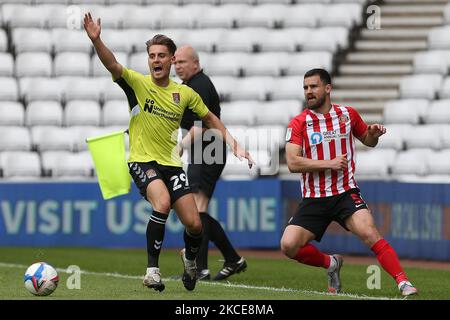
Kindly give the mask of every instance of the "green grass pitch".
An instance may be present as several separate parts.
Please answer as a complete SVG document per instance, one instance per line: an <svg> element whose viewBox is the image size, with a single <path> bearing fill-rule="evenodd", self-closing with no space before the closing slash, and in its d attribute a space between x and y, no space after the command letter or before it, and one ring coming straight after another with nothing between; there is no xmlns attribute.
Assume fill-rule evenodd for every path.
<svg viewBox="0 0 450 320"><path fill-rule="evenodd" d="M269 259L246 257L249 266L246 272L233 276L223 282L198 282L196 289L191 292L185 290L180 280L172 280L171 277L182 273L182 264L177 250L163 249L160 259L160 266L166 286L165 292L158 292L142 287L142 279L146 266L146 253L144 249L103 249L81 248L26 248L0 247L0 300L13 299L63 299L67 300L90 299L189 300L268 300L379 299L402 299L392 279L382 269L381 274L381 288L369 290L367 286L367 279L371 275L367 273L367 266L344 264L341 274L343 293L338 295L327 295L326 290L326 270L305 266L288 259ZM419 290L419 295L407 299L450 299L450 270L431 270L415 268L406 268L406 272ZM27 267L38 260L48 262L58 269L60 280L57 290L49 297L35 297L26 290L23 283L23 276ZM78 265L81 270L81 289L68 289L67 281L71 275L64 271L71 265ZM213 275L222 267L219 255L214 252L210 254L209 267Z"/></svg>

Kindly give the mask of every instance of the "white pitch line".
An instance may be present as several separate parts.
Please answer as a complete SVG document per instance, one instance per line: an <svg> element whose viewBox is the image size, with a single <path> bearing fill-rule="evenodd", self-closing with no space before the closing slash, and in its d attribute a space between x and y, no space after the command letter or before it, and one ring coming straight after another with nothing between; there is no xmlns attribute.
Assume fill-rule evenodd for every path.
<svg viewBox="0 0 450 320"><path fill-rule="evenodd" d="M241 284L235 284L228 282L213 282L201 281L200 284L225 287L258 290L274 292L284 292L299 293L309 295L318 295L334 297L342 297L366 300L405 300L405 298L400 298L381 297L369 296L346 293L331 294L331 293L309 290L302 290L282 287L282 288L262 286L256 286ZM137 279L142 280L143 276L124 275L124 274L104 272L96 272L81 270L81 274L100 276L128 279ZM28 266L20 264L6 263L0 262L0 267L7 268L23 269L26 270ZM178 282L179 280L164 278L164 282ZM59 272L67 273L67 269L55 268Z"/></svg>

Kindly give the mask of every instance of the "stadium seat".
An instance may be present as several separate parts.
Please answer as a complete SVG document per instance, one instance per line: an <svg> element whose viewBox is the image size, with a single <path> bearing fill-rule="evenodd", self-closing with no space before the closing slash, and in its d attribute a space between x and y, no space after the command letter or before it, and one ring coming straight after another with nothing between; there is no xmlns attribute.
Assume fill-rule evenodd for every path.
<svg viewBox="0 0 450 320"><path fill-rule="evenodd" d="M240 125L247 126L251 126L255 124L255 119L257 107L261 105L259 101L251 100L246 100L244 101L235 101L221 104L221 118L222 122L226 125L231 125L235 126Z"/></svg>
<svg viewBox="0 0 450 320"><path fill-rule="evenodd" d="M215 28L211 29L197 29L191 30L185 34L186 39L185 41L194 48L198 51L213 52L215 49L216 45L220 42L222 38L224 33L228 31L224 30L226 29Z"/></svg>
<svg viewBox="0 0 450 320"><path fill-rule="evenodd" d="M234 27L237 19L241 17L245 11L249 10L249 6L245 4L224 4L219 6L210 6L205 9L204 14L197 17L197 27L201 29L206 28L225 28L230 29Z"/></svg>
<svg viewBox="0 0 450 320"><path fill-rule="evenodd" d="M385 124L419 124L429 109L429 101L424 99L404 99L400 100L396 100L386 101L383 112L383 120Z"/></svg>
<svg viewBox="0 0 450 320"><path fill-rule="evenodd" d="M175 6L169 5L159 5L146 6L130 6L126 11L126 17L133 17L133 19L124 19L123 24L124 29L132 28L149 29L156 29L160 28L161 18L163 15L164 11L169 11L176 7Z"/></svg>
<svg viewBox="0 0 450 320"><path fill-rule="evenodd" d="M365 180L368 179L375 179L377 180L382 179L384 180L389 179L390 169L394 163L398 152L394 149L371 149L371 150L357 153L356 162L356 170L355 175L357 179L362 178Z"/></svg>
<svg viewBox="0 0 450 320"><path fill-rule="evenodd" d="M47 27L51 29L58 28L82 28L82 16L83 12L79 6L68 6L69 3L61 4L62 1L54 0L53 4L48 7L48 12ZM71 0L66 0L64 1L68 2ZM52 0L46 0L51 2Z"/></svg>
<svg viewBox="0 0 450 320"><path fill-rule="evenodd" d="M400 150L404 149L405 145L404 141L406 136L411 134L414 130L412 125L408 124L387 124L386 127L386 134L381 137L377 145L377 148L382 149L391 149Z"/></svg>
<svg viewBox="0 0 450 320"><path fill-rule="evenodd" d="M40 153L41 157L41 160L42 168L44 176L53 176L53 172L55 167L56 167L57 163L64 160L65 156L72 153L73 152L67 151L56 151L52 150L54 151L44 151Z"/></svg>
<svg viewBox="0 0 450 320"><path fill-rule="evenodd" d="M63 111L62 107L60 103L56 101L33 101L28 104L26 109L25 116L25 122L27 126L61 126L63 117Z"/></svg>
<svg viewBox="0 0 450 320"><path fill-rule="evenodd" d="M19 91L18 86L16 79L15 79L11 77L0 77L0 101L3 100L14 101L18 100L19 94L18 96Z"/></svg>
<svg viewBox="0 0 450 320"><path fill-rule="evenodd" d="M101 135L108 133L113 132L113 131L106 127L92 126L74 126L67 128L73 138L73 143L74 151L83 151L89 149L85 140L89 137L93 137Z"/></svg>
<svg viewBox="0 0 450 320"><path fill-rule="evenodd" d="M130 5L140 5L144 3L144 0L108 0L108 3L111 4L125 4L129 6Z"/></svg>
<svg viewBox="0 0 450 320"><path fill-rule="evenodd" d="M396 158L392 167L392 172L395 177L406 175L416 175L421 176L425 175L428 171L426 161L426 157L429 152L429 149L412 149L414 150L409 150L398 153Z"/></svg>
<svg viewBox="0 0 450 320"><path fill-rule="evenodd" d="M128 126L130 118L128 102L125 100L110 100L105 103L102 110L102 122L104 126L114 126L118 125L123 126Z"/></svg>
<svg viewBox="0 0 450 320"><path fill-rule="evenodd" d="M41 164L40 159L38 153L34 152L14 151L16 152L4 152L0 154L0 160L2 167L3 177L8 178L15 178L19 177L24 178L39 178L41 175Z"/></svg>
<svg viewBox="0 0 450 320"><path fill-rule="evenodd" d="M292 53L288 56L286 60L288 63L284 69L284 74L291 76L302 76L309 70L315 68L321 68L325 69L329 72L332 73L333 63L332 65L333 55L329 52L322 51L318 52L308 52Z"/></svg>
<svg viewBox="0 0 450 320"><path fill-rule="evenodd" d="M27 151L31 150L31 143L30 134L28 128L19 126L0 126L0 151Z"/></svg>
<svg viewBox="0 0 450 320"><path fill-rule="evenodd" d="M139 53L134 53L129 56L129 63L126 67L133 70L145 75L145 74L149 74L148 56L148 52L137 52Z"/></svg>
<svg viewBox="0 0 450 320"><path fill-rule="evenodd" d="M416 53L414 56L414 74L437 74L446 75L448 71L450 61L448 57L450 51L441 51L436 50L432 51L428 51Z"/></svg>
<svg viewBox="0 0 450 320"><path fill-rule="evenodd" d="M183 0L143 0L145 5L165 4L180 5L180 2L181 4Z"/></svg>
<svg viewBox="0 0 450 320"><path fill-rule="evenodd" d="M0 126L22 126L24 123L24 116L25 112L22 104L18 102L8 101L0 101Z"/></svg>
<svg viewBox="0 0 450 320"><path fill-rule="evenodd" d="M221 2L220 1L220 0L181 0L183 4L207 4L213 6L211 5L215 5Z"/></svg>
<svg viewBox="0 0 450 320"><path fill-rule="evenodd" d="M100 115L101 111L100 106L97 101L85 100L71 100L66 104L64 112L64 124L67 126L80 126L84 125L91 126L100 126Z"/></svg>
<svg viewBox="0 0 450 320"><path fill-rule="evenodd" d="M152 37L157 33L165 35L172 39L178 47L184 45L188 45L187 40L187 34L188 34L193 30L189 29L171 28L165 28L157 31L153 31L153 33L150 33L150 37ZM145 41L148 40L147 38Z"/></svg>
<svg viewBox="0 0 450 320"><path fill-rule="evenodd" d="M290 9L286 11L286 15L282 19L282 24L284 28L314 28L318 25L319 17L323 11L326 11L322 5L311 2L307 4L299 4L288 7Z"/></svg>
<svg viewBox="0 0 450 320"><path fill-rule="evenodd" d="M57 54L54 60L54 76L90 76L90 58L87 53L79 52L63 52L58 54Z"/></svg>
<svg viewBox="0 0 450 320"><path fill-rule="evenodd" d="M273 3L269 4L263 4L255 6L251 6L244 10L241 15L236 18L238 28L252 27L259 28L259 27L266 28L273 28L279 26L282 19L286 14L289 9L289 7L282 4L276 4Z"/></svg>
<svg viewBox="0 0 450 320"><path fill-rule="evenodd" d="M267 30L264 41L259 42L259 50L263 52L291 52L298 51L299 47L299 43L302 43L307 32L309 32L309 29L295 28L286 28L280 29Z"/></svg>
<svg viewBox="0 0 450 320"><path fill-rule="evenodd" d="M294 99L304 101L303 82L303 76L288 76L284 77L280 77L275 79L273 84L270 88L269 95L271 100L289 100Z"/></svg>
<svg viewBox="0 0 450 320"><path fill-rule="evenodd" d="M446 77L443 82L442 86L440 87L439 94L439 98L442 99L449 99L450 97L450 77Z"/></svg>
<svg viewBox="0 0 450 320"><path fill-rule="evenodd" d="M256 0L219 0L221 5L234 4L240 4L253 5L255 1Z"/></svg>
<svg viewBox="0 0 450 320"><path fill-rule="evenodd" d="M438 49L450 49L450 40L448 37L449 31L450 33L450 26L444 26L442 27L436 27L431 29L428 34L428 48L433 50Z"/></svg>
<svg viewBox="0 0 450 320"><path fill-rule="evenodd" d="M55 165L51 170L53 177L62 177L83 178L92 176L93 165L89 152L80 152L78 153L62 153L56 154L54 160L53 158L51 162Z"/></svg>
<svg viewBox="0 0 450 320"><path fill-rule="evenodd" d="M105 67L100 60L96 54L94 54L91 58L90 65L91 63L91 68L92 76L97 77L111 77L110 73ZM129 66L127 53L123 52L114 52L114 55L117 61L121 64L126 67Z"/></svg>
<svg viewBox="0 0 450 320"><path fill-rule="evenodd" d="M449 124L450 122L450 99L446 99L442 100L438 100L432 101L429 108L425 114L424 119L426 124Z"/></svg>
<svg viewBox="0 0 450 320"><path fill-rule="evenodd" d="M253 76L255 77L236 78L236 84L231 94L231 100L258 100L263 101L267 99L269 91L272 89L275 84L273 77L263 76Z"/></svg>
<svg viewBox="0 0 450 320"><path fill-rule="evenodd" d="M241 161L231 153L227 153L227 161L224 168L222 173L221 178L225 180L249 180L257 178L258 174L258 171L255 165L251 168L253 169L249 169L248 164L246 160Z"/></svg>
<svg viewBox="0 0 450 320"><path fill-rule="evenodd" d="M309 37L307 37L301 46L302 50L309 51L328 51L334 53L339 49L347 48L348 42L349 30L344 27L327 27L323 28L313 29Z"/></svg>
<svg viewBox="0 0 450 320"><path fill-rule="evenodd" d="M196 27L196 20L198 16L204 15L204 11L211 6L203 4L189 4L181 6L176 6L169 10L164 10L161 17L160 24L160 28L170 28L191 29Z"/></svg>
<svg viewBox="0 0 450 320"><path fill-rule="evenodd" d="M255 128L257 133L258 150L266 150L278 152L279 149L283 149L285 145L286 128L287 124L281 125L260 125Z"/></svg>
<svg viewBox="0 0 450 320"><path fill-rule="evenodd" d="M236 78L229 76L212 76L210 77L222 101L226 101L231 99L231 95L236 85Z"/></svg>
<svg viewBox="0 0 450 320"><path fill-rule="evenodd" d="M69 0L74 4L91 4L102 5L106 4L109 0L76 0Z"/></svg>
<svg viewBox="0 0 450 320"><path fill-rule="evenodd" d="M102 40L106 45L114 54L117 52L123 52L128 53L132 52L133 46L133 37L130 37L128 30L112 30L110 29L102 32ZM141 43L145 43L148 39L140 39ZM103 19L102 22L103 24Z"/></svg>
<svg viewBox="0 0 450 320"><path fill-rule="evenodd" d="M101 17L102 29L113 28L121 28L123 25L123 21L129 18L126 14L126 11L131 4L117 3L109 3L109 6L100 6L98 12L94 17ZM114 30L108 30L108 34L109 33ZM103 37L107 34L104 32Z"/></svg>
<svg viewBox="0 0 450 320"><path fill-rule="evenodd" d="M61 127L49 126L35 126L31 128L31 135L32 143L40 152L50 150L61 150L72 151L74 147L74 137L70 134L70 130Z"/></svg>
<svg viewBox="0 0 450 320"><path fill-rule="evenodd" d="M272 76L276 77L281 75L286 68L288 68L289 59L289 55L284 52L266 52L264 53L259 53L249 56L246 62L242 67L244 71L245 76Z"/></svg>
<svg viewBox="0 0 450 320"><path fill-rule="evenodd" d="M0 77L12 77L14 74L14 61L13 56L9 53L4 53L0 52Z"/></svg>
<svg viewBox="0 0 450 320"><path fill-rule="evenodd" d="M328 5L321 15L318 16L319 20L319 25L325 27L337 27L341 26L349 29L356 25L361 24L363 11L361 5L357 3L343 3L337 4Z"/></svg>
<svg viewBox="0 0 450 320"><path fill-rule="evenodd" d="M437 92L441 86L442 80L442 76L437 74L431 75L417 75L407 76L403 77L400 83L400 95L403 100L405 98L410 99L427 99L431 100L435 98Z"/></svg>
<svg viewBox="0 0 450 320"><path fill-rule="evenodd" d="M404 136L404 139L407 149L420 148L427 148L437 150L442 147L442 142L441 138L442 126L438 124L433 125L423 125L415 126L412 132Z"/></svg>
<svg viewBox="0 0 450 320"><path fill-rule="evenodd" d="M85 30L79 30L57 29L52 29L52 40L54 47L55 53L70 51L79 52L91 53L92 49L92 45L86 34Z"/></svg>
<svg viewBox="0 0 450 320"><path fill-rule="evenodd" d="M52 60L49 54L44 52L26 52L18 55L16 59L15 71L16 77L50 77L52 74Z"/></svg>
<svg viewBox="0 0 450 320"><path fill-rule="evenodd" d="M221 53L211 54L205 68L206 73L211 76L235 76L235 77L240 75L244 66L248 65L251 60L250 59L251 56L247 53L241 52L225 52Z"/></svg>
<svg viewBox="0 0 450 320"><path fill-rule="evenodd" d="M259 110L256 114L256 124L261 125L282 125L286 126L292 118L301 113L301 103L297 100L279 100L277 101L272 101L261 103L260 102L258 106Z"/></svg>
<svg viewBox="0 0 450 320"><path fill-rule="evenodd" d="M24 28L16 28L12 30L12 43L15 53L17 54L30 51L35 52L45 52L50 53L52 50L52 39L50 31L42 29Z"/></svg>
<svg viewBox="0 0 450 320"><path fill-rule="evenodd" d="M111 77L99 77L95 78L91 77L60 77L60 79L63 84L63 90L65 97L66 101L75 100L94 100L99 101L103 98L103 94L106 81L111 81Z"/></svg>
<svg viewBox="0 0 450 320"><path fill-rule="evenodd" d="M113 82L111 78L105 78L104 81L104 98L103 96L104 101L115 100L122 100L126 97L125 93L121 87L117 84Z"/></svg>
<svg viewBox="0 0 450 320"><path fill-rule="evenodd" d="M439 175L449 175L450 173L450 149L446 149L442 150L439 150L432 153L429 153L426 158L426 162L428 169L428 174Z"/></svg>
<svg viewBox="0 0 450 320"><path fill-rule="evenodd" d="M27 28L42 28L46 25L46 21L48 16L48 11L46 6L31 6L20 4L4 4L2 8L4 23L9 25L12 28L26 27Z"/></svg>
<svg viewBox="0 0 450 320"><path fill-rule="evenodd" d="M36 77L32 78L20 78L20 96L27 102L38 100L50 100L61 101L63 93L63 85L58 78L41 78Z"/></svg>
<svg viewBox="0 0 450 320"><path fill-rule="evenodd" d="M265 35L268 31L264 28L241 28L239 29L234 29L230 30L223 35L221 42L217 43L216 48L218 52L223 52L238 51L251 53L258 47L260 43L264 41Z"/></svg>
<svg viewBox="0 0 450 320"><path fill-rule="evenodd" d="M4 29L0 29L0 52L6 52L8 48L8 38L6 33Z"/></svg>
<svg viewBox="0 0 450 320"><path fill-rule="evenodd" d="M450 149L450 126L448 123L447 125L443 125L442 130L442 134L441 138L442 146L443 148Z"/></svg>

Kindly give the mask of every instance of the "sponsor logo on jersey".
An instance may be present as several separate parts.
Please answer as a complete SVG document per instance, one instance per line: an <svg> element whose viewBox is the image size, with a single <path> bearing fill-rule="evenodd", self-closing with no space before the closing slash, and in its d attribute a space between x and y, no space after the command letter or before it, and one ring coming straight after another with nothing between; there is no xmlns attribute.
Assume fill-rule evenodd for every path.
<svg viewBox="0 0 450 320"><path fill-rule="evenodd" d="M314 132L312 133L311 133L309 137L310 137L310 143L311 145L315 145L320 144L323 140L323 136L321 132Z"/></svg>

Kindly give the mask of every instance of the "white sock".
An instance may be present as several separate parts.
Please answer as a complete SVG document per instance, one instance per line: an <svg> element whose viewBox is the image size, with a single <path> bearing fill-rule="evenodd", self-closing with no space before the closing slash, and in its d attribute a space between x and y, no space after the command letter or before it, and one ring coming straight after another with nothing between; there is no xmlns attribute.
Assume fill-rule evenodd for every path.
<svg viewBox="0 0 450 320"><path fill-rule="evenodd" d="M328 270L328 272L332 272L336 269L337 265L337 261L336 260L333 256L330 255L330 264Z"/></svg>
<svg viewBox="0 0 450 320"><path fill-rule="evenodd" d="M151 267L147 268L147 269L146 273L149 274L159 273L159 268L157 267Z"/></svg>

